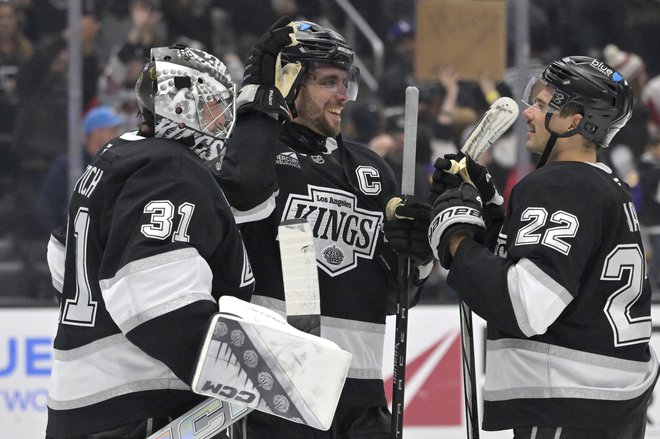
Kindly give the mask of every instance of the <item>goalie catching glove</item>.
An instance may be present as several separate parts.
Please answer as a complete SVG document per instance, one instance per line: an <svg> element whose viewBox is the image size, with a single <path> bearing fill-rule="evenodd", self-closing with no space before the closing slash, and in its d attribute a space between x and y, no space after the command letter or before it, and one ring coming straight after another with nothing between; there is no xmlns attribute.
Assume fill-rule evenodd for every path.
<svg viewBox="0 0 660 439"><path fill-rule="evenodd" d="M435 256L444 268L449 269L453 257L449 250L451 237L455 234L461 232L478 238L482 236L485 231L485 225L482 216L482 204L477 190L471 185L467 183L461 183L458 187L446 190L436 200L432 209L432 218L428 233L428 240Z"/></svg>
<svg viewBox="0 0 660 439"><path fill-rule="evenodd" d="M285 47L297 44L289 17L283 17L270 27L268 31L261 36L251 51L244 72L243 85L237 99L237 108L238 114L252 109L269 114L277 114L287 121L290 117L287 101L293 93L297 81L299 81L302 67L299 63L289 63L282 68L280 53Z"/></svg>
<svg viewBox="0 0 660 439"><path fill-rule="evenodd" d="M391 248L400 255L411 259L413 266L425 265L433 259L433 254L428 242L427 233L430 223L431 206L425 203L415 202L403 204L403 198L396 196L389 199L386 209L386 220L384 224L384 235Z"/></svg>

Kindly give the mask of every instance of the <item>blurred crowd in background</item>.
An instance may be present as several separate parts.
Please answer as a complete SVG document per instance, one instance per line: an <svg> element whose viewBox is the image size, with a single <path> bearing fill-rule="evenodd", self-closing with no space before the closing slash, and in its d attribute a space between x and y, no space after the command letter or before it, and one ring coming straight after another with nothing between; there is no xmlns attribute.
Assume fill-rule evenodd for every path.
<svg viewBox="0 0 660 439"><path fill-rule="evenodd" d="M46 263L46 246L51 229L63 223L68 199L68 61L67 0L0 0L0 306L57 303ZM82 0L81 32L83 75L80 140L86 164L104 143L123 132L136 130L137 108L132 87L152 48L177 42L208 50L221 58L229 68L233 79L240 84L247 54L258 37L281 16L314 21L339 31L352 43L367 71L376 63L368 42L334 0ZM529 0L529 72L536 73L552 60L569 55L589 55L602 58L631 82L636 97L632 118L607 149L602 150L601 160L611 166L632 188L639 218L647 235L648 272L656 299L660 299L660 0ZM359 141L387 159L400 179L403 141L403 106L406 86L414 85L421 89L417 148L416 194L428 193L430 175L436 157L456 151L482 113L500 96L516 97L519 86L513 66L514 38L511 1L507 2L508 67L504 78L492 78L485 74L478 80L465 80L453 65L440 67L435 81L420 81L415 78L415 0L354 0L350 2L386 47L382 69L375 69L375 86L361 86L358 100L343 111L343 138ZM510 189L520 177L517 134L514 128L496 143L484 160L506 200ZM426 285L425 303L450 303L457 299L444 281L446 274L438 267ZM534 166L534 158L526 157L524 162Z"/></svg>

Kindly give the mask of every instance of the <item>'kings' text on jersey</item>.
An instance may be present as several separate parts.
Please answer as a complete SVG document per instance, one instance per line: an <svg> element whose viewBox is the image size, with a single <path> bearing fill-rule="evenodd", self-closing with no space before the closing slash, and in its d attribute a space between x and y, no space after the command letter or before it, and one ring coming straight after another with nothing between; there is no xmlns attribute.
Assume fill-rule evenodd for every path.
<svg viewBox="0 0 660 439"><path fill-rule="evenodd" d="M372 212L365 209L358 208L356 196L345 191L309 185L307 196L290 194L281 219L302 218L307 219L312 225L318 262L320 266L328 275L333 276L343 273L356 267L358 257L372 258L375 248L376 238L383 215L379 212Z"/></svg>

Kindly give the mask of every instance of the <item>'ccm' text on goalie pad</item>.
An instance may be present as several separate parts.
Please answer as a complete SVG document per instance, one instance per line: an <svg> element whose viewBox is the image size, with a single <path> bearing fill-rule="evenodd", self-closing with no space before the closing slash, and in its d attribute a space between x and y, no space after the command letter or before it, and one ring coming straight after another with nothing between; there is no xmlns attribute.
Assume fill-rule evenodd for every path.
<svg viewBox="0 0 660 439"><path fill-rule="evenodd" d="M352 356L332 342L300 331L287 324L285 320L275 312L230 296L220 298L220 313L214 316L203 346L193 381L193 390L197 393L245 405L254 409L323 430L329 430L350 364Z"/></svg>

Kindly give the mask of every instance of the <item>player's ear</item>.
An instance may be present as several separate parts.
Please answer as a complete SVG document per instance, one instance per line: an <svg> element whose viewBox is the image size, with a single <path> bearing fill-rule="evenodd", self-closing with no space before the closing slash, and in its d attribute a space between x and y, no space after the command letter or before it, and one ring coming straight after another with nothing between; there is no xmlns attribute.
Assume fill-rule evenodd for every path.
<svg viewBox="0 0 660 439"><path fill-rule="evenodd" d="M568 130L572 130L576 128L580 123L583 118L583 115L577 113L571 116L571 122L568 128Z"/></svg>

